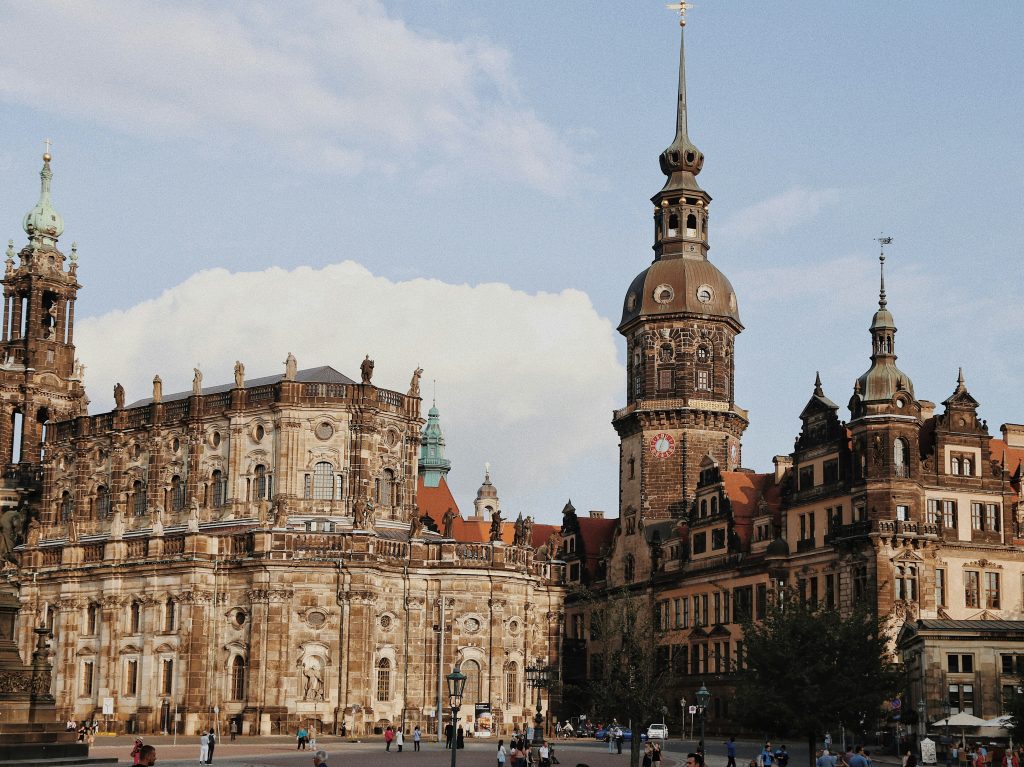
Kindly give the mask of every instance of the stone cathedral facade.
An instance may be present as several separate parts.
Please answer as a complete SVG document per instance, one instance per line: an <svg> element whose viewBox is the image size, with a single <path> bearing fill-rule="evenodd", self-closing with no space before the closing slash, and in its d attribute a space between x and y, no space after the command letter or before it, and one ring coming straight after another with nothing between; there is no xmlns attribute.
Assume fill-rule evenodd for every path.
<svg viewBox="0 0 1024 767"><path fill-rule="evenodd" d="M537 549L522 535L481 536L455 525L458 507L420 509L421 472L434 480L425 494L435 497L449 468L435 408L424 432L417 370L406 393L375 387L372 360L363 360L359 383L328 366L301 370L290 354L279 374L247 381L243 364L236 362L233 383L206 387L197 369L191 391L165 395L157 375L150 398L126 405L121 385L114 388L115 410L89 416L73 341L74 303L78 288L76 247L67 259L57 246L64 226L50 199L51 157L44 156L41 200L24 219L29 242L18 254L8 248L0 374L0 458L9 467L0 496L7 576L21 586L21 647L30 651L35 624L52 629L54 694L60 717L112 720L115 727L145 732L198 729L235 719L244 733L293 732L298 725L364 735L386 724L420 725L428 734L438 726L439 679L458 661L469 678L461 721L475 729L474 703L486 703L500 732L524 725L534 710L523 670L532 663L557 664L563 591L561 564Z"/></svg>

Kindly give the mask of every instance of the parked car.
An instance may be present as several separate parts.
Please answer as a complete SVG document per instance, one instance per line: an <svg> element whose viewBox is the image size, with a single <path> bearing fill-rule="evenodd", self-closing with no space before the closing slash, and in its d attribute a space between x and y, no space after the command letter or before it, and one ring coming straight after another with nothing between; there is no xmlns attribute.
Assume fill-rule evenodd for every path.
<svg viewBox="0 0 1024 767"><path fill-rule="evenodd" d="M595 739L607 742L609 736L610 728L603 727L595 732ZM629 741L632 736L631 728L625 727L622 730L623 737L625 741ZM646 734L642 734L641 740L646 740Z"/></svg>
<svg viewBox="0 0 1024 767"><path fill-rule="evenodd" d="M647 739L659 739L664 740L668 738L668 729L666 724L662 723L652 723L649 727L647 733Z"/></svg>

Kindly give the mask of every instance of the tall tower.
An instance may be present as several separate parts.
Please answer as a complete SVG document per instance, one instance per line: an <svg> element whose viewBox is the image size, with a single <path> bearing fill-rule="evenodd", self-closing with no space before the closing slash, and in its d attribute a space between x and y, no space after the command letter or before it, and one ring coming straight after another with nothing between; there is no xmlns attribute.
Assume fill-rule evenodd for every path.
<svg viewBox="0 0 1024 767"><path fill-rule="evenodd" d="M734 339L742 330L735 293L728 279L709 261L708 212L711 198L696 182L705 157L688 137L684 45L685 20L681 20L676 137L658 158L667 183L654 197L654 262L633 280L626 293L619 329L627 343L627 406L614 414L613 423L620 437L620 510L624 516L637 513L646 518L682 516L691 502L702 462L708 455L724 470L740 466L740 439L748 423L747 414L734 403Z"/></svg>
<svg viewBox="0 0 1024 767"><path fill-rule="evenodd" d="M418 469L425 487L439 487L442 479L446 477L451 468L451 461L445 456L445 440L439 420L439 412L435 401L428 412L427 423L422 433Z"/></svg>
<svg viewBox="0 0 1024 767"><path fill-rule="evenodd" d="M40 462L44 430L47 423L74 417L85 412L86 400L76 367L73 339L74 303L80 286L77 281L77 252L74 243L68 260L58 248L57 242L64 229L63 219L51 205L51 155L43 154L40 197L36 205L24 216L23 225L29 241L18 254L19 262L16 267L13 239L8 244L5 273L3 323L0 344L0 466L17 462L29 465Z"/></svg>

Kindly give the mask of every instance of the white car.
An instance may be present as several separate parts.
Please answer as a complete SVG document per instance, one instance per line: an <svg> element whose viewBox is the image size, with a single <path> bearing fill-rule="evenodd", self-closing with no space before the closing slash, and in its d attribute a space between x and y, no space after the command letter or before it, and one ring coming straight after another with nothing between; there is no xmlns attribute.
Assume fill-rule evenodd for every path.
<svg viewBox="0 0 1024 767"><path fill-rule="evenodd" d="M654 723L649 726L647 733L648 740L655 739L659 739L664 740L668 738L668 729L666 724L662 723Z"/></svg>

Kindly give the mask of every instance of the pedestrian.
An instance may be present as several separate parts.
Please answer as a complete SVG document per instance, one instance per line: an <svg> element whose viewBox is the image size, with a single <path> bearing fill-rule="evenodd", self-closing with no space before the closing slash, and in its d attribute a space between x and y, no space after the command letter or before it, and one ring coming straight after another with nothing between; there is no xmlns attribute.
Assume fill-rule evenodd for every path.
<svg viewBox="0 0 1024 767"><path fill-rule="evenodd" d="M863 746L861 745L856 745L851 756L846 760L849 767L868 767L868 762L865 756Z"/></svg>
<svg viewBox="0 0 1024 767"><path fill-rule="evenodd" d="M394 732L391 726L389 726L385 729L384 736L386 747L386 751L390 752L391 748L392 741L394 740Z"/></svg>
<svg viewBox="0 0 1024 767"><path fill-rule="evenodd" d="M313 758L315 767L327 767L327 763L328 755L325 750L318 750L314 752Z"/></svg>
<svg viewBox="0 0 1024 767"><path fill-rule="evenodd" d="M652 767L661 767L662 749L660 744L654 741L651 745L651 749Z"/></svg>
<svg viewBox="0 0 1024 767"><path fill-rule="evenodd" d="M209 737L208 733L205 729L201 731L200 742L199 740L200 746L199 763L204 765L207 761L209 748Z"/></svg>
<svg viewBox="0 0 1024 767"><path fill-rule="evenodd" d="M615 735L615 739L616 751L617 754L622 754L622 747L624 739L624 733L621 727L616 726L614 731Z"/></svg>
<svg viewBox="0 0 1024 767"><path fill-rule="evenodd" d="M400 754L403 750L404 740L404 734L403 727L400 726L396 731L395 736L395 741L397 748L397 750Z"/></svg>
<svg viewBox="0 0 1024 767"><path fill-rule="evenodd" d="M139 765L139 755L141 751L143 744L143 740L140 738L136 738L134 741L133 747L130 753L133 761L133 765Z"/></svg>
<svg viewBox="0 0 1024 767"><path fill-rule="evenodd" d="M456 741L456 749L464 749L465 745L464 736L465 736L464 729L462 725L460 725L457 730Z"/></svg>
<svg viewBox="0 0 1024 767"><path fill-rule="evenodd" d="M652 767L652 747L650 742L644 743L644 750L642 760L642 767Z"/></svg>
<svg viewBox="0 0 1024 767"><path fill-rule="evenodd" d="M736 767L736 749L735 736L733 735L724 744L726 748L727 758L727 767Z"/></svg>
<svg viewBox="0 0 1024 767"><path fill-rule="evenodd" d="M543 741L539 749L540 767L550 767L550 749L547 741Z"/></svg>
<svg viewBox="0 0 1024 767"><path fill-rule="evenodd" d="M212 762L214 751L217 740L215 735L214 728L210 727L208 733L208 747L206 764L210 765Z"/></svg>
<svg viewBox="0 0 1024 767"><path fill-rule="evenodd" d="M772 767L774 760L774 756L770 742L766 742L758 758L757 767Z"/></svg>
<svg viewBox="0 0 1024 767"><path fill-rule="evenodd" d="M420 726L418 725L414 727L413 734L413 738L414 752L419 752L420 748L421 736L422 738Z"/></svg>
<svg viewBox="0 0 1024 767"><path fill-rule="evenodd" d="M496 757L497 763L497 767L505 767L507 757L503 739L498 741Z"/></svg>
<svg viewBox="0 0 1024 767"><path fill-rule="evenodd" d="M607 726L605 731L606 733L606 738L608 745L608 753L614 753L614 728L611 726Z"/></svg>
<svg viewBox="0 0 1024 767"><path fill-rule="evenodd" d="M774 756L778 767L787 767L789 759L789 755L785 745L783 744L775 751Z"/></svg>
<svg viewBox="0 0 1024 767"><path fill-rule="evenodd" d="M453 746L453 741L455 730L453 724L449 722L446 726L444 730L445 735L446 739L446 743L445 748L450 750Z"/></svg>
<svg viewBox="0 0 1024 767"><path fill-rule="evenodd" d="M230 734L230 740L235 742L238 731L238 725L237 718L232 718L230 724L229 730Z"/></svg>
<svg viewBox="0 0 1024 767"><path fill-rule="evenodd" d="M344 721L341 726L341 737L347 737L347 725Z"/></svg>
<svg viewBox="0 0 1024 767"><path fill-rule="evenodd" d="M309 748L310 749L315 751L317 749L316 742L316 732L314 728L310 727L308 731L308 735L307 739Z"/></svg>
<svg viewBox="0 0 1024 767"><path fill-rule="evenodd" d="M297 731L297 750L305 750L306 746L306 741L308 736L308 732L304 726L300 726Z"/></svg>
<svg viewBox="0 0 1024 767"><path fill-rule="evenodd" d="M902 760L902 767L916 767L917 763L916 757L914 754L913 749L908 748L905 753Z"/></svg>
<svg viewBox="0 0 1024 767"><path fill-rule="evenodd" d="M156 761L156 751L154 746L150 745L143 745L140 751L138 764L144 767L153 767Z"/></svg>

